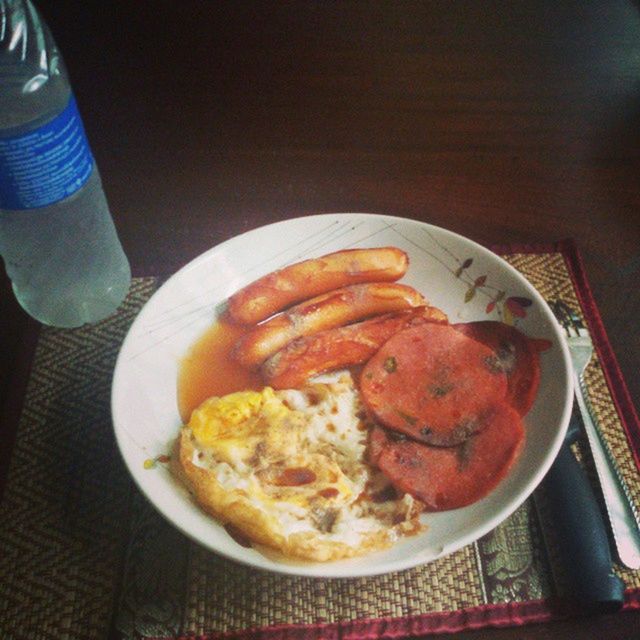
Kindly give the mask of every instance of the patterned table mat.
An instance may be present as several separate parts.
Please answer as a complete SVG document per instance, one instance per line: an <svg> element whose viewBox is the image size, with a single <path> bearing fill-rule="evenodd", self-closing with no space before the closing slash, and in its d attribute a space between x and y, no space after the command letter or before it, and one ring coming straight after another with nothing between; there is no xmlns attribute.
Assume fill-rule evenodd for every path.
<svg viewBox="0 0 640 640"><path fill-rule="evenodd" d="M111 379L118 349L134 317L158 285L156 278L136 278L119 314L96 325L73 330L42 328L37 344L0 511L0 638L11 640L172 637L210 633L210 637L255 637L257 628L265 638L389 637L492 625L516 625L565 615L554 605L562 595L562 578L557 559L546 550L543 533L553 528L528 500L493 532L449 556L417 568L381 576L353 579L322 579L288 576L259 571L226 560L194 544L173 528L139 494L124 467L113 436L109 408ZM587 372L591 400L635 501L640 508L640 478L631 443L640 437L638 421L623 388L614 388L616 370L604 339ZM599 321L577 254L570 242L551 247L502 249L500 253L532 282L547 300L560 297L584 313L593 328ZM640 607L640 572L614 567L626 584L627 607ZM591 473L590 458L583 449L583 462Z"/></svg>

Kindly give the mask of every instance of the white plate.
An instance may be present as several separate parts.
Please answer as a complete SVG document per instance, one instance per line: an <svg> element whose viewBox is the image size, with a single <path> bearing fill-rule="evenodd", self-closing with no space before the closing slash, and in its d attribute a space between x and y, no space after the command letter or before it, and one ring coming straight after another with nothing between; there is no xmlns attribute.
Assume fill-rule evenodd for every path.
<svg viewBox="0 0 640 640"><path fill-rule="evenodd" d="M167 281L145 305L126 337L116 364L112 394L112 411L117 441L127 466L142 492L170 522L195 541L226 557L267 570L308 576L347 577L371 575L409 568L453 552L493 529L524 501L543 478L559 449L569 421L572 393L568 352L552 313L536 290L511 266L485 248L457 234L423 223L391 216L349 213L311 216L268 225L226 241L196 258ZM484 319L512 319L527 335L549 339L553 346L541 356L542 374L536 402L526 418L527 438L523 452L512 471L488 497L466 508L422 516L429 528L421 535L405 538L389 550L361 558L325 563L289 561L238 545L216 521L201 511L162 463L146 470L144 461L168 453L181 425L177 400L177 377L181 360L195 340L205 332L229 295L259 276L290 263L344 248L394 245L408 252L411 266L402 281L415 287L434 305L445 311L453 323Z"/></svg>

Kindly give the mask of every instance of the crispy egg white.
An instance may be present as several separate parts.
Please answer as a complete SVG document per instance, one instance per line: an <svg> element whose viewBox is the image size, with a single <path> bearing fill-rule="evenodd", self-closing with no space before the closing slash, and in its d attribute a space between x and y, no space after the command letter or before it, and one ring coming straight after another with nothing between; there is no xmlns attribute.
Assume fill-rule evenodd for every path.
<svg viewBox="0 0 640 640"><path fill-rule="evenodd" d="M244 391L208 399L193 412L188 424L182 428L179 441L179 461L181 475L203 508L225 524L230 523L253 541L275 548L289 556L322 561L354 556L390 546L400 535L416 533L422 528L418 521L421 505L408 495L396 496L389 492L386 479L366 463L367 428L363 421L360 401L350 375L345 374L332 381L316 382L301 390L275 391L268 387L258 391Z"/></svg>

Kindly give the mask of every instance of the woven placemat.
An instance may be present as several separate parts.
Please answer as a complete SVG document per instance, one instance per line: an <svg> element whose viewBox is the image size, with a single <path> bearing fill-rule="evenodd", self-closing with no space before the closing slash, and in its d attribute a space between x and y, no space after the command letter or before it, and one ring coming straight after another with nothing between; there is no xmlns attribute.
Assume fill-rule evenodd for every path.
<svg viewBox="0 0 640 640"><path fill-rule="evenodd" d="M223 559L187 540L155 512L140 495L125 470L113 437L109 408L111 377L119 347L134 317L158 285L155 278L135 278L129 297L116 316L96 325L73 330L42 329L37 344L0 511L0 637L4 639L44 639L174 637L205 634L209 637L255 637L276 638L387 637L497 625L516 625L564 616L555 604L561 588L553 554L546 551L543 534L554 524L542 520L530 499L500 526L473 544L435 562L406 571L360 579L319 579L287 576L254 570ZM587 372L590 398L636 503L640 508L640 478L637 461L640 427L607 342L577 254L571 242L547 247L500 248L499 253L522 272L547 299L561 298L582 311L597 340L598 351ZM640 607L640 573L615 566L626 585L626 608ZM585 466L590 467L588 452L583 455Z"/></svg>

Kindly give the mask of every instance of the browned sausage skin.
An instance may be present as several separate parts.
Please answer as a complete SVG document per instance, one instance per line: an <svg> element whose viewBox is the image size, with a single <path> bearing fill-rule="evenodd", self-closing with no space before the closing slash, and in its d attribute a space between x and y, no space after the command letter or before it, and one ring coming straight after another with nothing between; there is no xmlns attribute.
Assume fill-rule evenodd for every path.
<svg viewBox="0 0 640 640"><path fill-rule="evenodd" d="M370 282L389 282L397 280L405 274L409 261L406 252L394 247L341 250L321 257L299 262L270 273L248 285L231 296L228 301L228 314L233 321L245 324L255 324L296 303L332 290L355 284Z"/></svg>
<svg viewBox="0 0 640 640"><path fill-rule="evenodd" d="M362 364L371 358L384 343L393 335L404 328L426 322L447 323L447 316L436 307L415 307L406 311L386 314L345 326L330 329L307 336L297 338L266 360L261 369L265 382L276 389L299 388L310 378L321 373Z"/></svg>
<svg viewBox="0 0 640 640"><path fill-rule="evenodd" d="M234 353L237 359L243 366L255 368L294 339L328 329L352 323L380 314L400 311L427 304L425 298L412 287L396 283L370 283L349 286L317 296L297 305L257 326L242 337L237 344Z"/></svg>

